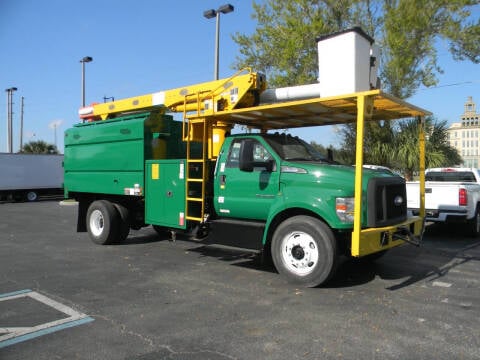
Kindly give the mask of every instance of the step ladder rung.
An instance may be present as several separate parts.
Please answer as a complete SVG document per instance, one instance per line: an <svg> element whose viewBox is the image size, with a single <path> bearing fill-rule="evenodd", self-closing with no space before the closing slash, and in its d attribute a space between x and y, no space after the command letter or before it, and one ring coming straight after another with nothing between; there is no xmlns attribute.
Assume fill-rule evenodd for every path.
<svg viewBox="0 0 480 360"><path fill-rule="evenodd" d="M187 159L187 163L202 163L205 161L202 159Z"/></svg>
<svg viewBox="0 0 480 360"><path fill-rule="evenodd" d="M199 217L189 216L187 215L185 218L188 220L198 221L199 222L203 222L203 218Z"/></svg>
<svg viewBox="0 0 480 360"><path fill-rule="evenodd" d="M199 183L203 182L203 179L199 178L187 178L187 180L185 181L190 182L197 182Z"/></svg>
<svg viewBox="0 0 480 360"><path fill-rule="evenodd" d="M202 202L203 202L203 198L191 197L187 197L187 199L186 197L187 201Z"/></svg>

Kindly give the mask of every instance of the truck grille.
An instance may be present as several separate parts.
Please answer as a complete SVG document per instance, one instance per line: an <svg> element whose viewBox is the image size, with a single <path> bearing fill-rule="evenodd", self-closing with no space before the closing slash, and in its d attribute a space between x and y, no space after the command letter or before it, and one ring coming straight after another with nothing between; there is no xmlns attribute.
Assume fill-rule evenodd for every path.
<svg viewBox="0 0 480 360"><path fill-rule="evenodd" d="M404 178L398 177L387 177L383 178L373 178L369 180L367 192L367 227L380 227L393 225L406 220L407 215L406 187Z"/></svg>

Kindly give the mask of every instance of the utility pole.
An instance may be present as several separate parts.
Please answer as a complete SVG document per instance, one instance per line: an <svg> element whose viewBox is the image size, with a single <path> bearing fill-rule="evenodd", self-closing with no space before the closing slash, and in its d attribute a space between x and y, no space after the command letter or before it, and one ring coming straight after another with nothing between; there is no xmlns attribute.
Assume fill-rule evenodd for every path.
<svg viewBox="0 0 480 360"><path fill-rule="evenodd" d="M24 98L22 95L21 100L21 109L20 126L20 151L22 151L23 147L23 129L24 111Z"/></svg>
<svg viewBox="0 0 480 360"><path fill-rule="evenodd" d="M13 113L12 109L13 99L13 92L18 90L15 86L10 88L6 89L7 95L7 152L9 153L13 153L13 136L12 117Z"/></svg>

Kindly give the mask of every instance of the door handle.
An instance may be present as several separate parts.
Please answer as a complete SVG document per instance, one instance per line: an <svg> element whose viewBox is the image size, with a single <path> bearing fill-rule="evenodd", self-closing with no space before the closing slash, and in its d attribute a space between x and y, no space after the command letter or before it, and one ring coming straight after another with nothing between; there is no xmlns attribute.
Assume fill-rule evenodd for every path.
<svg viewBox="0 0 480 360"><path fill-rule="evenodd" d="M225 186L226 180L226 175L221 175L220 178L220 186Z"/></svg>

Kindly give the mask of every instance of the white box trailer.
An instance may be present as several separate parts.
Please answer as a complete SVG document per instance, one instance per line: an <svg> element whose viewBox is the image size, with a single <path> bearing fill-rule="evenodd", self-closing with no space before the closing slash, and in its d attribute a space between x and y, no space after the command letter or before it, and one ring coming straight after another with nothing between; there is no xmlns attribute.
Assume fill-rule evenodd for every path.
<svg viewBox="0 0 480 360"><path fill-rule="evenodd" d="M63 155L37 154L22 154L0 153L0 200L24 200L33 201L37 200L39 195L52 195L61 194L63 190Z"/></svg>

